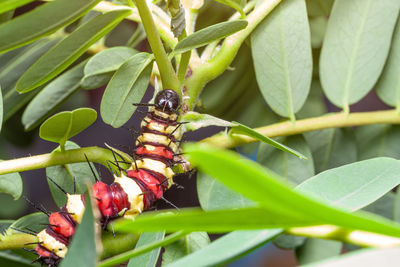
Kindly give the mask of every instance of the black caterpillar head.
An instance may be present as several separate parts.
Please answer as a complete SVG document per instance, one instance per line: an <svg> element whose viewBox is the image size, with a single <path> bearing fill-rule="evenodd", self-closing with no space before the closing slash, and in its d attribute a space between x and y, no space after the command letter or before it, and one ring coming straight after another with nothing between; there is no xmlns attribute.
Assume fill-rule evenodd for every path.
<svg viewBox="0 0 400 267"><path fill-rule="evenodd" d="M178 94L174 91L170 89L166 89L161 91L156 95L155 100L155 107L159 110L168 113L176 113L179 107L180 102L180 98Z"/></svg>

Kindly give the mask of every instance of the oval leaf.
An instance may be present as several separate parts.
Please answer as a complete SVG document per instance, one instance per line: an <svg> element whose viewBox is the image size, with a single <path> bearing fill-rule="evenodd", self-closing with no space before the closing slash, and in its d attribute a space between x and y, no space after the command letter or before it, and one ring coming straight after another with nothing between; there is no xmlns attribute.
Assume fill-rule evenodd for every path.
<svg viewBox="0 0 400 267"><path fill-rule="evenodd" d="M400 16L397 22L396 30L393 35L392 43L391 48L388 59L386 63L382 74L376 87L378 95L385 103L391 106L395 107L400 110L400 56Z"/></svg>
<svg viewBox="0 0 400 267"><path fill-rule="evenodd" d="M21 233L14 229L25 230L29 230L33 231L38 232L45 228L48 223L48 216L42 212L34 213L24 216L13 222L7 230L5 235L11 235L15 233Z"/></svg>
<svg viewBox="0 0 400 267"><path fill-rule="evenodd" d="M169 264L175 261L199 250L209 245L210 241L208 234L205 232L192 232L181 239L165 247L165 250L162 257L163 264Z"/></svg>
<svg viewBox="0 0 400 267"><path fill-rule="evenodd" d="M307 159L307 157L300 153L268 137L263 135L252 129L244 125L237 122L232 122L236 125L232 127L231 134L241 134L252 137L260 141L270 145L276 148L281 150L292 154L302 159Z"/></svg>
<svg viewBox="0 0 400 267"><path fill-rule="evenodd" d="M301 109L307 97L310 87L312 75L312 61L310 39L310 33L305 2L302 0L294 0L292 1L284 1L276 7L270 15L265 19L261 23L251 35L252 51L257 81L264 98L271 108L279 115L295 120L295 113Z"/></svg>
<svg viewBox="0 0 400 267"><path fill-rule="evenodd" d="M392 33L394 28L399 11L400 5L400 1L385 0L377 1L371 0L359 1L337 0L334 4L333 9L328 22L327 30L322 48L320 60L320 78L325 94L332 103L348 112L350 104L356 103L370 91L377 80L383 68L390 46Z"/></svg>
<svg viewBox="0 0 400 267"><path fill-rule="evenodd" d="M95 17L88 22L81 26L45 54L26 71L18 81L16 87L18 91L23 93L32 90L53 78L64 70L70 65L93 44L113 29L124 17L128 16L131 12L130 10L116 10Z"/></svg>
<svg viewBox="0 0 400 267"><path fill-rule="evenodd" d="M19 198L20 197L22 193L23 185L21 177L19 173L9 173L11 174L0 175L0 191L1 193L5 193L11 195L15 200Z"/></svg>
<svg viewBox="0 0 400 267"><path fill-rule="evenodd" d="M380 124L378 125L370 125L358 127L356 131L357 151L358 159L363 160L372 158L377 157L390 157L400 159L400 143L398 142L400 134L400 126L396 125L390 125Z"/></svg>
<svg viewBox="0 0 400 267"><path fill-rule="evenodd" d="M97 88L107 83L111 78L114 72L125 62L132 56L138 52L132 48L126 47L112 47L101 52L97 54L90 58L86 65L84 69L84 76L81 82L81 86L86 89L90 89Z"/></svg>
<svg viewBox="0 0 400 267"><path fill-rule="evenodd" d="M234 20L232 21L228 21L216 24L200 30L192 34L180 41L179 41L174 50L174 53L181 53L200 47L217 40L221 39L230 35L238 31L243 29L247 27L248 22L245 20Z"/></svg>
<svg viewBox="0 0 400 267"><path fill-rule="evenodd" d="M48 119L41 125L39 134L42 139L49 141L59 143L62 147L67 140L79 133L91 125L97 119L97 114L95 110L88 108L82 108L69 112L70 111L61 112L53 116Z"/></svg>
<svg viewBox="0 0 400 267"><path fill-rule="evenodd" d="M221 183L217 180L203 173L198 172L197 181L197 192L200 204L202 209L206 211L236 208L243 208L257 205L256 203L241 195L232 190Z"/></svg>
<svg viewBox="0 0 400 267"><path fill-rule="evenodd" d="M324 129L326 130L314 131L304 134L307 142L312 152L315 169L316 173L329 169L337 167L357 161L357 148L355 142L355 138L352 129Z"/></svg>
<svg viewBox="0 0 400 267"><path fill-rule="evenodd" d="M127 267L143 267L141 266L150 267L154 267L156 266L161 249L161 247L159 247L155 249L146 253L140 255L130 260ZM166 232L146 232L141 234L139 239L135 247L135 249L139 249L139 248L153 243L161 240L164 239L165 233Z"/></svg>
<svg viewBox="0 0 400 267"><path fill-rule="evenodd" d="M265 244L279 234L282 230L276 229L270 230L237 231L236 231L226 235L213 242L208 246L174 262L166 266L171 267L184 267L191 266L194 262L199 266L218 266L231 260L246 254L250 251Z"/></svg>
<svg viewBox="0 0 400 267"><path fill-rule="evenodd" d="M0 52L2 52L16 48L50 34L54 32L58 29L74 21L97 4L101 0L57 0L40 6L29 12L17 17L6 23L0 25Z"/></svg>
<svg viewBox="0 0 400 267"><path fill-rule="evenodd" d="M376 158L368 160L361 161L325 171L309 179L297 187L299 190L310 193L335 205L345 207L351 210L357 210L373 202L388 192L400 183L400 178L398 174L400 171L400 164L398 160L387 158Z"/></svg>
<svg viewBox="0 0 400 267"><path fill-rule="evenodd" d="M104 122L116 128L120 127L129 120L136 109L136 106L131 105L134 103L139 103L143 97L148 85L152 69L152 55L145 53L140 53L135 55L122 65L114 75L108 85L104 93L101 103L100 111Z"/></svg>
<svg viewBox="0 0 400 267"><path fill-rule="evenodd" d="M55 109L79 89L80 81L83 76L83 69L87 61L84 61L64 73L58 77L41 90L27 106L22 116L22 123L26 131L32 130L34 128L39 124Z"/></svg>

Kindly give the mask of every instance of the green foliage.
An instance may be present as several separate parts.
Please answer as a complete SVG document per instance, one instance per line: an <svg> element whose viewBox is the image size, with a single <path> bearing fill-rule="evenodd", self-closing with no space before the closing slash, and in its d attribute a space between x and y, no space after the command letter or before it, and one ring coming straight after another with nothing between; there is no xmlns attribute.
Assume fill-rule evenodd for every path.
<svg viewBox="0 0 400 267"><path fill-rule="evenodd" d="M59 0L45 4L6 23L0 25L0 51L3 52L25 45L54 32L58 29L69 24L83 15L101 0Z"/></svg>
<svg viewBox="0 0 400 267"><path fill-rule="evenodd" d="M128 10L119 10L100 15L95 17L75 30L74 32L60 42L45 54L23 74L17 83L16 88L18 92L25 93L30 91L50 80L63 71L85 52L89 47L109 32L125 17L132 13Z"/></svg>
<svg viewBox="0 0 400 267"><path fill-rule="evenodd" d="M312 62L310 42L310 34L305 3L303 0L294 0L292 1L283 1L257 28L251 36L252 48L252 52L257 80L264 98L272 109L279 115L295 119L295 113L301 109L307 97L310 87L312 71Z"/></svg>
<svg viewBox="0 0 400 267"><path fill-rule="evenodd" d="M41 125L40 130L40 137L45 140L58 143L63 148L67 140L76 135L91 125L97 119L97 114L95 110L88 108L81 108L75 110L71 112L61 112L53 116L48 119Z"/></svg>
<svg viewBox="0 0 400 267"><path fill-rule="evenodd" d="M123 64L113 76L105 91L101 104L101 115L104 122L111 125L116 128L120 127L128 121L136 109L136 106L133 106L132 103L139 103L144 95L147 88L151 73L152 67L152 56L147 53L138 53L130 58L130 59ZM119 100L124 98L124 101Z"/></svg>
<svg viewBox="0 0 400 267"><path fill-rule="evenodd" d="M35 2L28 0L4 0L0 6L0 127L1 159L14 159L0 161L0 189L3 206L0 215L9 217L24 208L16 199L30 188L24 188L19 172L42 168L47 170L37 174L42 179L51 178L67 192L83 194L95 180L86 158L120 172L113 163L117 160L123 168L131 168L135 157L105 145L123 156L115 159L110 151L99 147L80 147L79 136L69 141L96 121L97 112L85 107L87 98L100 112L103 122L119 129L131 118L146 92L150 84L158 90L173 89L181 96L180 117L181 131L207 131L207 126L217 126L224 131L199 141L208 145L188 145L180 158L197 171L197 194L201 207L163 212L149 212L131 220L116 221L108 230L117 232L117 238L110 241L110 232L97 241L96 204L91 210L89 198L83 222L78 228L62 266L114 266L130 260L128 266L154 266L161 260L162 266L213 266L226 264L269 242L273 242L280 247L294 250L299 264L322 266L362 265L390 260L399 250L361 250L353 245L377 247L399 246L400 239L400 194L396 188L399 184L400 134L399 121L400 3L394 0L284 0L273 0L161 1L130 1L64 0ZM15 229L41 231L49 221L45 214L32 214L15 221L0 220L0 249L14 249L36 241L36 237L22 233ZM11 142L27 145L41 123L39 136L60 146L47 154L15 159ZM397 110L353 114L353 105L374 89L381 100ZM0 262L7 266L26 265L33 257L18 250L0 251ZM64 205L66 196L54 183L47 179L52 197L59 208ZM208 233L222 233L231 232L213 242L209 240ZM328 102L343 109L345 113L325 114L333 107ZM105 247L102 261L97 263L101 242ZM174 169L187 170L189 165L185 162ZM343 245L347 251L357 250L340 257ZM361 102L354 108L368 110ZM225 151L218 148L236 148L236 152ZM110 140L120 137L116 129ZM138 231L159 231L142 233L137 243ZM87 91L101 87L106 90ZM185 139L191 140L191 133Z"/></svg>
<svg viewBox="0 0 400 267"><path fill-rule="evenodd" d="M240 30L244 29L248 25L247 21L243 20L234 20L236 21L231 21L219 23L208 27L198 31L180 41L176 46L173 53L182 53L205 45L212 42L228 36Z"/></svg>
<svg viewBox="0 0 400 267"><path fill-rule="evenodd" d="M81 82L81 86L86 89L95 89L107 83L111 78L115 71L119 69L123 63L125 63L129 58L137 53L137 51L131 48L127 47L114 47L105 50L91 57L87 63L84 68L84 76Z"/></svg>
<svg viewBox="0 0 400 267"><path fill-rule="evenodd" d="M376 1L355 1L337 0L333 7L323 45L321 55L320 65L321 81L325 94L332 103L348 111L350 104L356 103L370 91L381 73L390 47L390 42L400 6L399 2L390 0ZM373 54L375 58L371 61L367 54ZM340 46L338 40L342 41ZM379 38L375 37L379 34Z"/></svg>
<svg viewBox="0 0 400 267"><path fill-rule="evenodd" d="M160 253L161 248L159 247L155 249L146 253L140 255L130 260L128 264L128 267L138 267L142 266L149 267L155 267ZM135 248L137 249L141 247L163 239L165 235L165 232L161 231L163 232L146 232L141 234Z"/></svg>

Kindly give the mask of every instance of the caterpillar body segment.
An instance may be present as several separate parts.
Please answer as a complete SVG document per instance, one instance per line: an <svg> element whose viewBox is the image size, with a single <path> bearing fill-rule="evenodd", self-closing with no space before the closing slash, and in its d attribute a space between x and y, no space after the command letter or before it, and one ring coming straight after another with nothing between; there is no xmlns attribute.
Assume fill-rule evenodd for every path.
<svg viewBox="0 0 400 267"><path fill-rule="evenodd" d="M136 141L136 147L134 155L134 161L129 169L124 172L119 176L114 176L114 181L110 186L98 180L92 185L91 192L101 216L99 223L102 227L106 227L111 220L122 216L132 218L152 206L156 200L163 198L164 192L173 185L173 178L175 174L172 168L177 163L174 158L178 151L179 147L177 143L182 134L179 128L181 124L177 122L180 99L177 93L168 89L159 92L155 98L155 102L150 108L147 114L141 123L141 130ZM85 207L85 200L83 195L66 193L67 201L60 211L49 214L49 225L37 235L39 241L35 249L39 262L50 267L57 266L68 250L68 246L74 234L77 224L81 222Z"/></svg>

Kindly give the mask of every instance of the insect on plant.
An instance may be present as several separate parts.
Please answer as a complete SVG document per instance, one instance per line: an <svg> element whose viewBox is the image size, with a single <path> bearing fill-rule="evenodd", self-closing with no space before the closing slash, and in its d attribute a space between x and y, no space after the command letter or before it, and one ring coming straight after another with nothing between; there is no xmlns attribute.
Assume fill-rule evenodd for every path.
<svg viewBox="0 0 400 267"><path fill-rule="evenodd" d="M89 0L9 0L0 2L0 156L0 186L2 206L0 210L0 262L12 266L118 266L219 266L240 259L243 265L258 262L260 266L269 265L275 253L249 253L257 249L271 251L270 243L290 253L291 265L339 266L360 265L376 262L388 267L399 258L400 231L399 218L400 148L399 144L400 102L400 2L396 0L194 0L115 0L111 1ZM40 212L27 214L19 200L22 194ZM177 204L176 194L197 204ZM133 134L124 142L123 128ZM182 190L175 190L182 179L187 186ZM209 234L225 234L211 242ZM44 202L47 195L51 196L55 204ZM49 141L58 145L50 151ZM45 180L48 184L38 189Z"/></svg>

